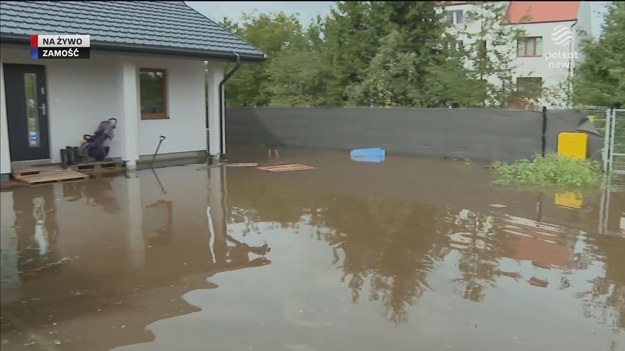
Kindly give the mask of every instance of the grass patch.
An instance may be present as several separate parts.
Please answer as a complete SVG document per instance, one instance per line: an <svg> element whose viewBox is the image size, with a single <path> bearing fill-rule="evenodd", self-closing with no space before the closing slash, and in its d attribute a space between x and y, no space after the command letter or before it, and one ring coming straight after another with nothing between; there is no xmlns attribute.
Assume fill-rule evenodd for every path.
<svg viewBox="0 0 625 351"><path fill-rule="evenodd" d="M544 157L535 154L531 160L525 159L511 163L493 162L493 168L498 179L495 183L504 185L513 184L519 185L544 186L597 187L601 185L603 173L600 163L591 160L579 159L561 155L552 154Z"/></svg>

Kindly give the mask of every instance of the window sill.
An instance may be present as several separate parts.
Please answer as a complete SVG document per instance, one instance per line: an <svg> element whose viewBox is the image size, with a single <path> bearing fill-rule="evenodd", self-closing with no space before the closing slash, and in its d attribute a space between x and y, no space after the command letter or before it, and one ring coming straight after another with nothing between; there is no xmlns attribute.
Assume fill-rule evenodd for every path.
<svg viewBox="0 0 625 351"><path fill-rule="evenodd" d="M141 115L141 120L169 120L170 118L171 117L166 115L160 114L153 114L155 115L143 114L145 115Z"/></svg>

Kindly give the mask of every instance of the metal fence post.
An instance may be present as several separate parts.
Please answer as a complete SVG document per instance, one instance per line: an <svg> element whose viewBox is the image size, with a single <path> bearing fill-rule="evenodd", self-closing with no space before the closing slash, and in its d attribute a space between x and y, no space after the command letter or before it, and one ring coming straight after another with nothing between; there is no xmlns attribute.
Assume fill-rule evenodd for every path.
<svg viewBox="0 0 625 351"><path fill-rule="evenodd" d="M615 140L616 138L615 132L616 120L616 110L613 106L611 109L611 120L610 147L610 152L609 157L610 155L609 171L613 171L614 167Z"/></svg>
<svg viewBox="0 0 625 351"><path fill-rule="evenodd" d="M542 157L545 157L546 147L546 141L547 121L547 110L546 106L542 106L542 138L541 153Z"/></svg>
<svg viewBox="0 0 625 351"><path fill-rule="evenodd" d="M603 171L608 173L609 165L609 159L610 135L611 131L610 124L610 116L611 114L610 109L606 109L605 114L605 118L604 135L603 158Z"/></svg>

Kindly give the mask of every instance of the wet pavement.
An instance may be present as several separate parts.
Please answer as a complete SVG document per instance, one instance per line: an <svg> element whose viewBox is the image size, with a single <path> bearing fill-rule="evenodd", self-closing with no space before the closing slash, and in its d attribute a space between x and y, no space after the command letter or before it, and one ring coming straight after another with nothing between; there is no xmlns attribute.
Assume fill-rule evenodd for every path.
<svg viewBox="0 0 625 351"><path fill-rule="evenodd" d="M346 152L297 150L280 150L281 162L302 162L318 167L311 171L271 173L248 167L175 166L86 181L19 188L1 193L1 350L297 350L625 350L625 192L618 190L579 193L518 190L493 186L490 170L481 163L393 156L380 163L354 163ZM266 150L232 149L231 162L268 162Z"/></svg>

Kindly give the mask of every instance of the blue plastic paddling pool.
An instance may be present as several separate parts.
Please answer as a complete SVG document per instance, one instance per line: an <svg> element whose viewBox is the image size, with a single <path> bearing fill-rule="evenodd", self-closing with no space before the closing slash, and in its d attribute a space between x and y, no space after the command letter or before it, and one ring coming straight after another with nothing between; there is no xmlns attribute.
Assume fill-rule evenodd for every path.
<svg viewBox="0 0 625 351"><path fill-rule="evenodd" d="M385 160L385 150L381 148L364 148L360 149L355 149L351 151L350 156L352 160L362 162L381 162Z"/></svg>

